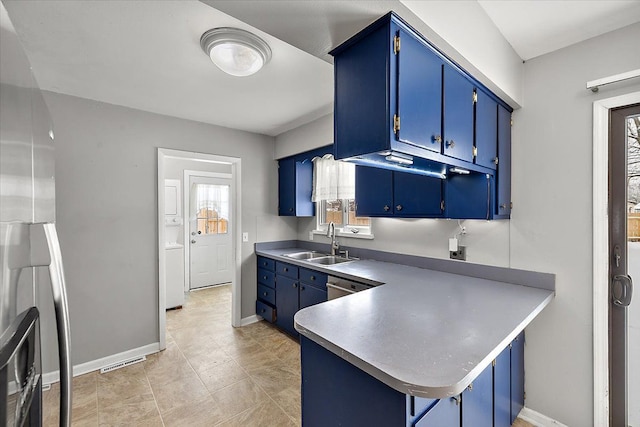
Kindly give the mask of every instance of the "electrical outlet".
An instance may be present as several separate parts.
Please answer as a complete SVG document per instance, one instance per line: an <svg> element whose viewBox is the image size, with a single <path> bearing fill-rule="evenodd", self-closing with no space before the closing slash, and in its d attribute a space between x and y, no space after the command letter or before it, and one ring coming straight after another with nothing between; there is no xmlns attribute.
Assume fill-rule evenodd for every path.
<svg viewBox="0 0 640 427"><path fill-rule="evenodd" d="M466 261L466 247L464 246L459 245L457 251L450 251L450 258L453 259L459 260Z"/></svg>
<svg viewBox="0 0 640 427"><path fill-rule="evenodd" d="M248 232L243 232L242 235L242 241L244 242L248 242L249 240L249 236Z"/></svg>

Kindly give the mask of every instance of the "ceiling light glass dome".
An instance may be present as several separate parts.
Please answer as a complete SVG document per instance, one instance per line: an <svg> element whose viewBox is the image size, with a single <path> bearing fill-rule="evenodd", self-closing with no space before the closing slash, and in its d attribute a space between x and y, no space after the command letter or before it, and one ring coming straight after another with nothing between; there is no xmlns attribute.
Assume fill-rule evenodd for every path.
<svg viewBox="0 0 640 427"><path fill-rule="evenodd" d="M209 55L214 64L223 71L234 76L248 76L255 73L268 63L271 57L271 49L265 41L250 32L236 28L223 27L209 30L202 35L200 42L202 48L207 55Z"/></svg>

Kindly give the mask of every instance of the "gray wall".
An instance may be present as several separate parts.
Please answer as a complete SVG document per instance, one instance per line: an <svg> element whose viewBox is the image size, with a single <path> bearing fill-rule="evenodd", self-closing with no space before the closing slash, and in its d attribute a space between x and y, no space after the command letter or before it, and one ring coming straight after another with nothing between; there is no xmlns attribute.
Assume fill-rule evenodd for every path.
<svg viewBox="0 0 640 427"><path fill-rule="evenodd" d="M552 273L556 274L556 298L527 329L526 362L526 406L570 426L588 426L593 424L592 213L592 109L594 101L640 90L637 80L602 88L598 95L584 89L587 81L640 68L640 56L635 54L640 36L640 23L529 61L524 66L524 107L514 113L512 198L514 205L511 221L463 221L469 232L462 242L468 245L468 261ZM457 221L373 219L374 241L340 238L343 245L362 247L443 258L447 256L447 238L457 232ZM291 136L308 141L328 140L331 136L321 122L298 128L276 138L276 153L291 150ZM315 224L314 219L298 219L298 239L307 239ZM314 236L315 241L328 242L324 236Z"/></svg>
<svg viewBox="0 0 640 427"><path fill-rule="evenodd" d="M140 111L98 102L47 92L45 97L51 111L56 133L56 202L58 226L68 282L74 365L157 342L159 338L158 324L157 197L157 147L237 157L242 158L242 211L243 231L249 232L250 241L242 245L242 317L255 314L254 306L256 295L253 243L261 236L268 240L289 239L295 236L295 222L277 217L277 164L273 159L275 142L269 137ZM268 230L257 232L261 226L269 226Z"/></svg>
<svg viewBox="0 0 640 427"><path fill-rule="evenodd" d="M640 57L637 53L640 36L640 23L529 61L525 64L524 107L514 115L513 140L513 177L512 186L514 207L511 223L511 267L556 273L557 296L527 330L526 365L527 406L571 426L587 426L593 424L592 255L592 110L594 101L640 90L638 80L605 87L596 95L584 88L587 81L640 68Z"/></svg>

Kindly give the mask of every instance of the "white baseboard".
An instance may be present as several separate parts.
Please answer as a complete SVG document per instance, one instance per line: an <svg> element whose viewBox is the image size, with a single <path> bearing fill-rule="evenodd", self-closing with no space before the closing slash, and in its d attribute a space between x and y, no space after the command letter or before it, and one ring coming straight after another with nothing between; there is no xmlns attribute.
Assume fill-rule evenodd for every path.
<svg viewBox="0 0 640 427"><path fill-rule="evenodd" d="M128 360L132 359L136 357L145 356L160 351L160 347L159 343L153 343L148 345L123 352L95 360L76 365L73 368L74 377L94 371L99 370L103 367ZM43 384L51 384L59 381L60 377L59 369L55 371L43 374Z"/></svg>
<svg viewBox="0 0 640 427"><path fill-rule="evenodd" d="M252 315L241 319L240 324L240 326L246 326L250 324L255 323L262 320L263 318L260 316L256 315Z"/></svg>
<svg viewBox="0 0 640 427"><path fill-rule="evenodd" d="M537 427L567 427L566 425L559 422L538 412L526 407L524 407L519 414L518 417L523 420Z"/></svg>

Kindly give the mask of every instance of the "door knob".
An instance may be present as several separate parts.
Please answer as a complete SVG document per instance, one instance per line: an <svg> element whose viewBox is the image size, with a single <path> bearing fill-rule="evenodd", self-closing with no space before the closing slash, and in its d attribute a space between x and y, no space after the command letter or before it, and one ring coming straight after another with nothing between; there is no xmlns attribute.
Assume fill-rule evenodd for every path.
<svg viewBox="0 0 640 427"><path fill-rule="evenodd" d="M389 211L390 209L391 208L387 205L386 204L383 208L385 212Z"/></svg>
<svg viewBox="0 0 640 427"><path fill-rule="evenodd" d="M399 211L401 211L403 209L402 204L401 206L400 204L396 206L396 210Z"/></svg>
<svg viewBox="0 0 640 427"><path fill-rule="evenodd" d="M455 146L455 142L454 140L450 140L446 142L446 146L449 148L454 148Z"/></svg>
<svg viewBox="0 0 640 427"><path fill-rule="evenodd" d="M433 142L436 143L441 143L442 141L442 137L439 135L434 135L432 138Z"/></svg>

